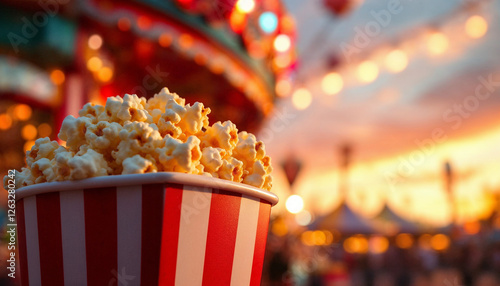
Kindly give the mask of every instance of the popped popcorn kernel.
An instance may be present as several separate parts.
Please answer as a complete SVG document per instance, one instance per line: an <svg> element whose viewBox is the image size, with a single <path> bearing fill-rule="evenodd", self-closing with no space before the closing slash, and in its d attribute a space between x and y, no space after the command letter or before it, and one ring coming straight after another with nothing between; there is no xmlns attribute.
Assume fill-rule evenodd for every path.
<svg viewBox="0 0 500 286"><path fill-rule="evenodd" d="M209 124L210 109L201 103L186 104L185 99L163 87L160 92L148 99L128 94L108 98L104 106L87 103L79 112L79 117L67 116L64 120L58 135L61 144L48 138L37 139L34 145L26 154L27 167L16 173L16 181L19 187L46 182L84 179L98 176L160 172L179 172L209 176L242 183L269 190L272 185L272 170L270 157L266 156L264 144L256 139L254 135L244 131L240 132L232 122L228 121Z"/></svg>

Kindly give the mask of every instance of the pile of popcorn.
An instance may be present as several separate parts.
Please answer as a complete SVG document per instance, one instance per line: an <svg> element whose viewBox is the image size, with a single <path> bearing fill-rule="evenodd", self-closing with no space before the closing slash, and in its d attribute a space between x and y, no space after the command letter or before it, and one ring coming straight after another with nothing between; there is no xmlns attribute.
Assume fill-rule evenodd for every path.
<svg viewBox="0 0 500 286"><path fill-rule="evenodd" d="M178 172L204 175L242 183L269 190L272 185L270 158L266 156L264 146L254 135L243 131L238 133L236 126L230 121L218 122L209 127L208 115L211 111L201 103L185 104L185 100L164 87L160 92L150 99L127 94L123 98L118 96L108 98L105 106L88 103L79 111L79 117L68 116L64 119L58 138L67 143L63 146L47 138L39 138L26 156L27 167L15 175L19 187L46 182L76 180L99 176L159 172Z"/></svg>

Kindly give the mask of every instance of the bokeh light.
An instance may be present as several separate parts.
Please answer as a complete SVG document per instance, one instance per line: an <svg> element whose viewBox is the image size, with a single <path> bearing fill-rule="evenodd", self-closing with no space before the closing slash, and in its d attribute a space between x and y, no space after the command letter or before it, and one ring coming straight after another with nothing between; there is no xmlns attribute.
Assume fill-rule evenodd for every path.
<svg viewBox="0 0 500 286"><path fill-rule="evenodd" d="M450 241L450 240L446 235L442 234L436 234L431 238L430 243L432 248L437 251L441 251L446 249L449 247Z"/></svg>
<svg viewBox="0 0 500 286"><path fill-rule="evenodd" d="M13 110L13 116L14 118L19 120L22 121L29 120L27 119L31 118L32 112L32 110L30 106L25 104L19 104L15 106Z"/></svg>
<svg viewBox="0 0 500 286"><path fill-rule="evenodd" d="M379 72L379 68L378 67L374 62L370 61L365 61L358 65L357 72L358 78L361 82L365 83L369 83L374 81L378 76Z"/></svg>
<svg viewBox="0 0 500 286"><path fill-rule="evenodd" d="M103 43L102 37L96 34L94 34L90 36L88 40L88 45L90 49L96 50L100 49Z"/></svg>
<svg viewBox="0 0 500 286"><path fill-rule="evenodd" d="M367 253L369 249L369 246L368 241L365 237L360 235L356 235L348 238L344 241L343 246L346 251L350 253Z"/></svg>
<svg viewBox="0 0 500 286"><path fill-rule="evenodd" d="M471 221L464 223L463 228L466 234L472 235L476 234L480 231L481 227L481 226L480 222L476 221Z"/></svg>
<svg viewBox="0 0 500 286"><path fill-rule="evenodd" d="M395 239L396 246L403 249L407 249L413 246L414 240L412 235L407 233L400 233L402 234L398 234Z"/></svg>
<svg viewBox="0 0 500 286"><path fill-rule="evenodd" d="M329 95L333 95L336 94L342 90L344 84L341 75L335 72L331 72L324 76L324 77L321 83L322 88L325 93Z"/></svg>
<svg viewBox="0 0 500 286"><path fill-rule="evenodd" d="M163 47L167 47L171 45L173 39L172 35L171 35L167 33L162 33L158 39L158 43Z"/></svg>
<svg viewBox="0 0 500 286"><path fill-rule="evenodd" d="M289 36L287 35L281 34L277 36L274 41L274 47L276 51L281 52L285 52L290 49L291 45L291 41Z"/></svg>
<svg viewBox="0 0 500 286"><path fill-rule="evenodd" d="M303 210L304 204L302 197L301 197L298 195L290 195L292 196L288 197L285 204L286 204L286 209L291 213L295 214L300 212Z"/></svg>
<svg viewBox="0 0 500 286"><path fill-rule="evenodd" d="M431 240L432 236L429 234L424 234L419 237L418 242L420 248L428 250L431 246Z"/></svg>
<svg viewBox="0 0 500 286"><path fill-rule="evenodd" d="M283 97L289 95L292 89L292 86L290 81L285 79L280 79L282 80L278 80L276 84L275 90L278 96Z"/></svg>
<svg viewBox="0 0 500 286"><path fill-rule="evenodd" d="M245 26L245 18L246 20L245 14L242 13L237 10L234 10L231 14L229 19L229 23L232 30L237 33L241 33L243 30Z"/></svg>
<svg viewBox="0 0 500 286"><path fill-rule="evenodd" d="M275 32L277 28L278 24L278 19L276 15L272 12L265 12L260 15L259 20L259 25L260 27L264 32L269 34Z"/></svg>
<svg viewBox="0 0 500 286"><path fill-rule="evenodd" d="M439 32L435 32L435 33L430 34L427 42L427 46L430 53L434 55L440 55L444 53L448 48L449 44L449 40L448 39L444 34Z"/></svg>
<svg viewBox="0 0 500 286"><path fill-rule="evenodd" d="M236 9L241 13L249 13L253 11L255 7L255 1L253 0L238 0L236 4Z"/></svg>
<svg viewBox="0 0 500 286"><path fill-rule="evenodd" d="M388 70L391 72L395 73L403 71L407 66L408 64L408 58L407 54L403 51L398 49L396 49L387 54L386 58L385 59L385 64Z"/></svg>
<svg viewBox="0 0 500 286"><path fill-rule="evenodd" d="M386 252L389 246L389 242L387 238L382 236L374 236L369 239L369 248L370 252L376 254L380 254Z"/></svg>
<svg viewBox="0 0 500 286"><path fill-rule="evenodd" d="M186 50L192 47L194 41L191 35L185 33L181 35L178 40L179 44L179 45L182 49Z"/></svg>
<svg viewBox="0 0 500 286"><path fill-rule="evenodd" d="M108 82L113 76L113 72L111 68L109 67L104 67L100 69L97 74L98 79L103 82Z"/></svg>
<svg viewBox="0 0 500 286"><path fill-rule="evenodd" d="M99 57L95 56L93 57L91 57L87 62L87 67L90 71L95 72L99 71L103 65L103 63L101 59Z"/></svg>
<svg viewBox="0 0 500 286"><path fill-rule="evenodd" d="M21 130L21 135L23 139L28 140L32 140L36 138L37 134L37 128L31 124L28 124L24 126L23 127Z"/></svg>
<svg viewBox="0 0 500 286"><path fill-rule="evenodd" d="M61 70L57 69L56 69L52 71L51 70L50 77L51 81L55 84L58 85L62 84L65 80L65 75Z"/></svg>
<svg viewBox="0 0 500 286"><path fill-rule="evenodd" d="M31 150L31 148L35 145L35 141L34 140L30 140L26 142L25 143L23 147L23 148L25 152Z"/></svg>
<svg viewBox="0 0 500 286"><path fill-rule="evenodd" d="M296 90L293 94L292 98L292 102L295 108L299 110L301 110L305 109L311 105L312 101L312 96L310 92L306 89L305 88L301 88Z"/></svg>
<svg viewBox="0 0 500 286"><path fill-rule="evenodd" d="M12 119L8 114L2 113L4 114L0 114L0 128L1 130L5 130L9 129L12 125Z"/></svg>
<svg viewBox="0 0 500 286"><path fill-rule="evenodd" d="M38 133L39 137L43 138L44 137L50 137L50 136L52 133L52 127L47 123L43 123L39 125L37 129L38 129Z"/></svg>
<svg viewBox="0 0 500 286"><path fill-rule="evenodd" d="M117 24L118 28L122 31L126 31L130 30L131 26L131 22L128 18L122 17L124 18L120 18Z"/></svg>
<svg viewBox="0 0 500 286"><path fill-rule="evenodd" d="M472 38L479 38L483 37L486 33L488 29L488 24L486 20L481 16L477 15L474 15L469 18L466 22L465 26L465 30L467 35Z"/></svg>
<svg viewBox="0 0 500 286"><path fill-rule="evenodd" d="M273 223L271 227L271 232L276 235L282 237L280 236L285 236L288 232L288 228L286 222L281 218L277 218Z"/></svg>

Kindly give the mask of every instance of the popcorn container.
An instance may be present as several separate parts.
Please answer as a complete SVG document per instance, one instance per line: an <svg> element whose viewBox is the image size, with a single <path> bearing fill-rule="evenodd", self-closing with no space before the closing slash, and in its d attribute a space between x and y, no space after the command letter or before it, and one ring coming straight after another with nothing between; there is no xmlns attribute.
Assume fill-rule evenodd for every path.
<svg viewBox="0 0 500 286"><path fill-rule="evenodd" d="M19 270L22 285L199 285L260 285L271 206L278 202L277 196L267 191L243 184L203 176L178 173L151 173L145 174L98 177L76 181L46 183L20 188L16 193L17 204Z"/></svg>

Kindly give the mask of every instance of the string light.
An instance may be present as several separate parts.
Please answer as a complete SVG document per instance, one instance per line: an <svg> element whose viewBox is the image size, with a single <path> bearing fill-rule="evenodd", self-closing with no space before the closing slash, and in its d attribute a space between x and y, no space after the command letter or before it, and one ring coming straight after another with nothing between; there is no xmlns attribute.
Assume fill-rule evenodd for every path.
<svg viewBox="0 0 500 286"><path fill-rule="evenodd" d="M152 23L150 19L148 17L144 16L139 16L137 20L137 26L142 30L146 30L150 28Z"/></svg>
<svg viewBox="0 0 500 286"><path fill-rule="evenodd" d="M158 39L158 43L163 47L167 47L171 45L173 38L170 34L166 33L162 33Z"/></svg>
<svg viewBox="0 0 500 286"><path fill-rule="evenodd" d="M238 1L236 4L236 9L241 13L249 13L253 11L255 7L255 1L253 0L238 0Z"/></svg>
<svg viewBox="0 0 500 286"><path fill-rule="evenodd" d="M47 123L43 123L39 125L37 129L38 129L38 133L40 137L49 137L51 135L52 131L52 127Z"/></svg>
<svg viewBox="0 0 500 286"><path fill-rule="evenodd" d="M385 59L385 64L389 71L395 73L403 71L407 66L408 64L408 57L404 51L397 49L392 51L388 54L387 55Z"/></svg>
<svg viewBox="0 0 500 286"><path fill-rule="evenodd" d="M271 12L265 12L260 15L259 19L259 23L260 27L264 32L269 34L274 32L277 28L278 24L278 20L277 15Z"/></svg>
<svg viewBox="0 0 500 286"><path fill-rule="evenodd" d="M291 91L292 87L291 82L285 79L280 79L276 84L275 90L278 96L283 97L287 96Z"/></svg>
<svg viewBox="0 0 500 286"><path fill-rule="evenodd" d="M304 88L301 88L296 90L293 94L292 98L292 102L296 109L301 110L306 109L310 105L312 101L312 97L311 94L308 90Z"/></svg>
<svg viewBox="0 0 500 286"><path fill-rule="evenodd" d="M401 233L396 236L395 241L396 244L399 248L406 249L410 248L413 244L414 241L412 236L410 234L406 233Z"/></svg>
<svg viewBox="0 0 500 286"><path fill-rule="evenodd" d="M301 197L298 195L291 195L291 196L287 198L285 205L286 205L286 209L291 213L295 214L300 212L303 210L304 204L302 197Z"/></svg>
<svg viewBox="0 0 500 286"><path fill-rule="evenodd" d="M369 241L369 249L371 253L378 254L386 252L389 246L389 242L387 238L382 236L373 236L375 237L371 237Z"/></svg>
<svg viewBox="0 0 500 286"><path fill-rule="evenodd" d="M450 240L446 235L442 234L437 234L433 236L430 241L431 247L435 250L439 251L444 250L448 248L450 243Z"/></svg>
<svg viewBox="0 0 500 286"><path fill-rule="evenodd" d="M291 45L291 41L289 36L282 34L281 34L277 36L274 41L274 47L276 51L281 52L285 52L290 49Z"/></svg>
<svg viewBox="0 0 500 286"><path fill-rule="evenodd" d="M88 45L90 49L96 50L100 49L103 43L102 37L96 34L91 35L88 40Z"/></svg>
<svg viewBox="0 0 500 286"><path fill-rule="evenodd" d="M98 79L103 82L107 82L112 78L113 74L113 72L111 68L107 67L104 67L100 69L97 74Z"/></svg>
<svg viewBox="0 0 500 286"><path fill-rule="evenodd" d="M488 29L488 24L484 18L478 15L474 15L469 18L466 22L465 26L465 30L467 35L472 38L479 38L483 37L486 33Z"/></svg>
<svg viewBox="0 0 500 286"><path fill-rule="evenodd" d="M12 125L12 121L11 117L7 114L3 113L5 114L0 114L0 129L5 130L9 129Z"/></svg>
<svg viewBox="0 0 500 286"><path fill-rule="evenodd" d="M332 95L336 94L342 90L343 86L343 80L340 74L339 74L335 72L331 72L324 76L324 77L321 84L322 86L323 91L327 94Z"/></svg>
<svg viewBox="0 0 500 286"><path fill-rule="evenodd" d="M50 78L53 83L57 85L59 85L63 83L65 81L65 77L64 73L60 70L58 69L54 69L50 74Z"/></svg>
<svg viewBox="0 0 500 286"><path fill-rule="evenodd" d="M186 50L193 46L193 42L194 42L192 37L188 34L182 34L179 38L179 45L182 49Z"/></svg>
<svg viewBox="0 0 500 286"><path fill-rule="evenodd" d="M102 60L98 57L95 56L91 58L87 61L87 67L90 71L95 72L99 71L103 65L103 64Z"/></svg>
<svg viewBox="0 0 500 286"><path fill-rule="evenodd" d="M30 117L31 119L32 111L31 107L25 104L19 104L14 107L13 112L14 118L19 119L17 120L23 121L28 120Z"/></svg>
<svg viewBox="0 0 500 286"><path fill-rule="evenodd" d="M28 140L32 140L36 138L37 132L37 128L34 126L30 124L26 124L21 130L21 135L23 139Z"/></svg>
<svg viewBox="0 0 500 286"><path fill-rule="evenodd" d="M363 62L358 66L357 71L358 77L361 82L368 83L372 82L377 78L379 73L379 69L377 65L373 62L368 60Z"/></svg>
<svg viewBox="0 0 500 286"><path fill-rule="evenodd" d="M435 32L430 35L428 39L427 46L430 53L434 55L439 55L444 53L447 49L449 45L449 43L448 39L445 35L440 32Z"/></svg>

